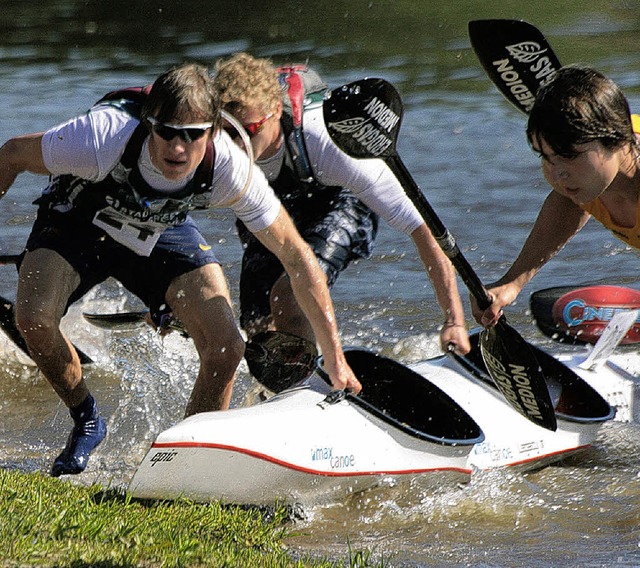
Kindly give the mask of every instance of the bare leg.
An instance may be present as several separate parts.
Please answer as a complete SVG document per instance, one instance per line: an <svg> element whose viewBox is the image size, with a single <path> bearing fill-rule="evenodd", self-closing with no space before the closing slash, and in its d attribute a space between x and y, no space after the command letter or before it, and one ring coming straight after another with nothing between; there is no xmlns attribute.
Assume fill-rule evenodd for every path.
<svg viewBox="0 0 640 568"><path fill-rule="evenodd" d="M16 323L26 342L31 355L43 374L69 409L74 425L64 450L54 461L50 474L56 476L81 473L86 468L90 454L106 435L106 425L97 412L97 407L82 378L81 364L75 350L59 328L66 304L72 292L80 283L79 275L60 255L48 249L39 249L26 255L20 270L17 298Z"/></svg>
<svg viewBox="0 0 640 568"><path fill-rule="evenodd" d="M200 368L185 413L186 417L201 412L224 409L229 407L237 367L244 354L244 342L238 330L231 305L229 289L221 267L217 264L210 264L189 272L175 279L167 291L166 298L172 309L175 316L182 321L193 340L200 359Z"/></svg>
<svg viewBox="0 0 640 568"><path fill-rule="evenodd" d="M82 370L78 356L69 341L60 330L60 322L69 297L80 281L78 274L60 255L48 249L39 249L27 254L20 269L16 308L16 323L28 346L32 358L58 395L69 408L77 406L86 398L88 391L82 379Z"/></svg>
<svg viewBox="0 0 640 568"><path fill-rule="evenodd" d="M289 279L285 273L275 282L270 295L271 307L274 325L275 330L291 333L315 343L315 337L311 325L299 306L290 285Z"/></svg>

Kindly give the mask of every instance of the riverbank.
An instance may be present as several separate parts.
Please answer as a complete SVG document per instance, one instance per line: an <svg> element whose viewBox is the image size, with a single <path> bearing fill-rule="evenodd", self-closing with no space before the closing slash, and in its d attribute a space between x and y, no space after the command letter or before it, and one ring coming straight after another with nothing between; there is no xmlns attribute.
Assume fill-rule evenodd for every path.
<svg viewBox="0 0 640 568"><path fill-rule="evenodd" d="M347 551L345 562L309 558L293 559L283 541L288 534L286 509L280 508L267 512L252 508L224 506L219 503L197 504L187 501L162 502L132 500L122 490L97 486L85 487L41 474L0 470L0 562L1 566L112 567L192 567L197 566L306 567L323 568L343 566L363 567L368 565L368 553Z"/></svg>

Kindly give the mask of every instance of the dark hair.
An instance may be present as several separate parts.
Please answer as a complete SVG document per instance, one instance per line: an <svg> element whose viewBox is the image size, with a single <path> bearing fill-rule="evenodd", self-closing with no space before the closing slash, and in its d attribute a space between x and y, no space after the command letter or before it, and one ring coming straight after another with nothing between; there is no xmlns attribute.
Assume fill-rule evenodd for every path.
<svg viewBox="0 0 640 568"><path fill-rule="evenodd" d="M185 63L167 71L158 77L154 83L141 111L141 116L144 121L150 116L154 116L161 122L168 122L178 119L185 114L192 113L199 115L202 122L213 122L213 131L219 129L221 122L221 112L218 92L215 88L206 67L193 63Z"/></svg>
<svg viewBox="0 0 640 568"><path fill-rule="evenodd" d="M614 82L592 68L574 65L564 67L557 71L549 82L539 89L528 119L527 136L530 145L536 139L542 138L559 156L570 156L575 154L575 146L598 140L605 148L614 149L629 143L635 147L636 141L632 126L628 101Z"/></svg>

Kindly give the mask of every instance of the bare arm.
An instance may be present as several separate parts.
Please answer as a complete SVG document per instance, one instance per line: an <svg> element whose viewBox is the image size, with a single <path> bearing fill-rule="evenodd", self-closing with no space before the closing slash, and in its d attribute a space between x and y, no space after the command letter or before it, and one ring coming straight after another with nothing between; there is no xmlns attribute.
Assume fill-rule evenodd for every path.
<svg viewBox="0 0 640 568"><path fill-rule="evenodd" d="M495 325L501 316L503 307L513 302L522 289L549 260L554 257L575 234L580 231L591 216L570 200L553 190L546 199L539 213L536 221L520 253L506 274L488 290L494 301L489 308L482 312L472 298L473 313L476 320L483 325L488 326Z"/></svg>
<svg viewBox="0 0 640 568"><path fill-rule="evenodd" d="M4 196L19 174L26 171L37 174L50 174L44 165L41 147L42 133L36 133L13 138L6 142L0 149L0 197Z"/></svg>
<svg viewBox="0 0 640 568"><path fill-rule="evenodd" d="M444 324L440 335L441 347L445 352L451 344L458 353L465 354L470 351L470 345L465 323L464 311L458 289L455 270L451 262L443 252L427 226L424 224L410 234L411 235L434 288L438 303L444 314Z"/></svg>
<svg viewBox="0 0 640 568"><path fill-rule="evenodd" d="M323 354L326 369L330 376L332 384L337 389L349 388L357 393L361 390L361 385L346 362L339 337L333 305L324 274L321 270L311 249L299 234L285 209L281 207L279 215L269 228L255 233L255 235L263 245L278 257L289 277L293 291L297 301L310 323Z"/></svg>

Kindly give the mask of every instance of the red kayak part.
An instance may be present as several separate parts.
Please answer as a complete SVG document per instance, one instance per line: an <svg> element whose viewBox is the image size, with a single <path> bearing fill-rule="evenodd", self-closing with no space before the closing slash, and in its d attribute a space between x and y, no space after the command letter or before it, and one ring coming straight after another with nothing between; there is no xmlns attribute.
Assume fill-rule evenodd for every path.
<svg viewBox="0 0 640 568"><path fill-rule="evenodd" d="M530 302L532 313L540 330L547 335L557 340L572 343L596 343L613 316L620 311L640 308L640 291L627 287L608 285L587 285L585 286L568 286L545 289L532 294ZM640 342L640 321L636 321L621 341L622 344L634 344Z"/></svg>

